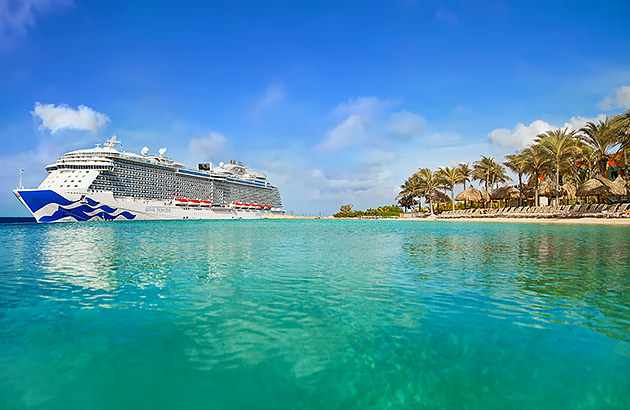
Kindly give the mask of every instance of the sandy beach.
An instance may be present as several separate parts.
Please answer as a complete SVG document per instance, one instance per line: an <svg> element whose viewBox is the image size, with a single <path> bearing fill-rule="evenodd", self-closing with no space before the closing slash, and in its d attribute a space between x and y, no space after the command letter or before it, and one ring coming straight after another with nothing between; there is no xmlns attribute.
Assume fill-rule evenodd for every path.
<svg viewBox="0 0 630 410"><path fill-rule="evenodd" d="M419 221L463 222L505 223L531 223L553 225L607 225L630 226L630 218L591 218L587 217L581 218L506 218L502 217L488 218L450 218L429 217L425 218L398 218L402 220Z"/></svg>
<svg viewBox="0 0 630 410"><path fill-rule="evenodd" d="M264 215L261 219L296 220L350 220L381 221L393 221L426 222L443 222L447 223L456 222L472 222L495 223L529 223L553 225L605 225L630 226L630 218L591 218L587 217L581 218L507 218L503 217L485 218L440 218L436 216L420 218L342 218L284 215L280 216L276 215Z"/></svg>

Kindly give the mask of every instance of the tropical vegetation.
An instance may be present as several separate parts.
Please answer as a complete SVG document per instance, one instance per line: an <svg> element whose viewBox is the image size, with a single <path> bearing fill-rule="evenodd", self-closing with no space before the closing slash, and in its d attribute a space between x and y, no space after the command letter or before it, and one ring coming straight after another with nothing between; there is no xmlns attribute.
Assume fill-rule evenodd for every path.
<svg viewBox="0 0 630 410"><path fill-rule="evenodd" d="M381 206L375 209L368 209L364 211L358 210L353 210L353 204L348 204L340 206L340 211L332 215L336 218L346 218L369 217L397 217L404 211L400 207L395 205L387 206Z"/></svg>
<svg viewBox="0 0 630 410"><path fill-rule="evenodd" d="M402 208L420 211L423 199L428 206L428 213L435 213L435 203L450 203L450 209L456 209L454 193L456 186L462 185L465 192L467 182L478 181L483 190L483 205L487 207L488 193L511 180L506 171L506 167L518 176L519 207L532 198L534 205L539 205L539 190L541 182L552 188L552 194L545 193L558 204L570 185L574 192L581 185L594 177L612 180L620 176L629 184L628 165L628 151L630 147L630 109L619 115L608 116L604 121L590 122L580 129L572 131L566 128L548 130L536 136L534 142L519 152L506 155L502 163L489 156L483 156L472 164L462 163L454 167L441 167L434 171L428 168L420 168L401 185L396 200ZM471 206L481 206L477 203Z"/></svg>

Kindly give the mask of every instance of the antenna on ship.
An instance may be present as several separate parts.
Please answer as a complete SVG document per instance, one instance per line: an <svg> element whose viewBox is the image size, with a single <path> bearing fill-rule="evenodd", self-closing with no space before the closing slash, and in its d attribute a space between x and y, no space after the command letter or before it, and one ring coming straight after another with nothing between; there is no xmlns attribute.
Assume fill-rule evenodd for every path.
<svg viewBox="0 0 630 410"><path fill-rule="evenodd" d="M22 174L25 173L25 169L21 168L20 170L19 179L19 184L18 189L24 189L22 181Z"/></svg>
<svg viewBox="0 0 630 410"><path fill-rule="evenodd" d="M121 141L118 141L115 134L109 139L107 140L104 146L104 147L109 148L115 148L115 144L120 144L122 147L122 145Z"/></svg>

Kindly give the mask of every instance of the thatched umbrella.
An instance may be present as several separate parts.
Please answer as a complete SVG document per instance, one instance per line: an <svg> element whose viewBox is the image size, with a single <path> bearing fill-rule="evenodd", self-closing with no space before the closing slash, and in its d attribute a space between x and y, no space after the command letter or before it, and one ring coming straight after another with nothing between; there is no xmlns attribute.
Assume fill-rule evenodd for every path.
<svg viewBox="0 0 630 410"><path fill-rule="evenodd" d="M617 193L612 193L617 196L621 196L626 195L628 189L626 185L626 181L619 175L612 183L614 186L614 192L618 192Z"/></svg>
<svg viewBox="0 0 630 410"><path fill-rule="evenodd" d="M491 199L496 200L510 200L519 198L519 190L516 188L506 184L496 189L490 194Z"/></svg>
<svg viewBox="0 0 630 410"><path fill-rule="evenodd" d="M561 194L566 197L570 200L575 199L576 195L576 189L574 185L569 183L568 183L561 186Z"/></svg>
<svg viewBox="0 0 630 410"><path fill-rule="evenodd" d="M429 196L428 192L425 196L425 201L431 203L446 203L451 202L451 198L446 194L438 190L433 190ZM431 209L431 213L433 213L433 209Z"/></svg>
<svg viewBox="0 0 630 410"><path fill-rule="evenodd" d="M523 194L525 198L525 199L530 200L530 201L535 199L535 190L533 187L525 186L523 188Z"/></svg>
<svg viewBox="0 0 630 410"><path fill-rule="evenodd" d="M548 197L548 198L555 197L556 193L556 185L554 181L553 182L550 178L546 178L544 179L539 184L537 189L538 191L538 195Z"/></svg>
<svg viewBox="0 0 630 410"><path fill-rule="evenodd" d="M446 194L438 190L434 190L431 194L431 200L432 202L441 203L446 203L451 202L451 197ZM429 197L427 194L426 198L428 199Z"/></svg>
<svg viewBox="0 0 630 410"><path fill-rule="evenodd" d="M455 200L460 201L476 202L480 202L484 199L483 198L481 191L478 190L472 186L470 186L470 187L459 193L455 198Z"/></svg>
<svg viewBox="0 0 630 410"><path fill-rule="evenodd" d="M581 197L596 196L600 202L600 196L609 196L611 195L620 196L625 194L625 187L623 189L617 184L609 180L598 175L597 177L588 180L577 189L576 196Z"/></svg>

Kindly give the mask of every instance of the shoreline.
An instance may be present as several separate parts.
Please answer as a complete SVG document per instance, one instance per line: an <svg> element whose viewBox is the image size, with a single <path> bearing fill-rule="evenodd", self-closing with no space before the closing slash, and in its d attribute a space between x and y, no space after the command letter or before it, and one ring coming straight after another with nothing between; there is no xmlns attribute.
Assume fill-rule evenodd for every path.
<svg viewBox="0 0 630 410"><path fill-rule="evenodd" d="M511 218L499 217L459 218L439 218L435 217L413 218L338 218L330 217L298 216L284 215L282 216L264 216L260 219L281 220L323 220L327 221L334 220L382 221L398 221L421 222L442 222L446 223L457 222L472 222L495 223L525 223L555 225L600 225L623 226L630 226L630 218L596 218L592 217L574 218Z"/></svg>
<svg viewBox="0 0 630 410"><path fill-rule="evenodd" d="M428 218L398 218L418 221L425 220L429 221L452 222L479 222L490 223L494 222L503 223L528 223L554 225L602 225L625 226L630 226L630 218L595 218L591 217L575 218L508 218L502 217L482 218L451 218L447 219L427 217Z"/></svg>

